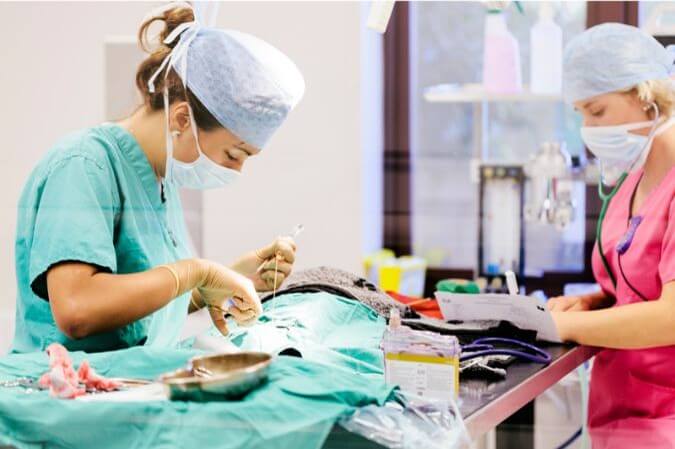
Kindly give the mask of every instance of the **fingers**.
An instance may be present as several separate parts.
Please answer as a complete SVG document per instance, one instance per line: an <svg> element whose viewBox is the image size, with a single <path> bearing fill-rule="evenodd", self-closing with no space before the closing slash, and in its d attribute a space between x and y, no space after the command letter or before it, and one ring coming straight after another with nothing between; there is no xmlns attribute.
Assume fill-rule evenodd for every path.
<svg viewBox="0 0 675 449"><path fill-rule="evenodd" d="M584 311L586 310L582 304L576 303L566 308L564 311Z"/></svg>
<svg viewBox="0 0 675 449"><path fill-rule="evenodd" d="M566 310L569 311L585 311L589 310L589 306L582 300L580 298L575 300L573 304Z"/></svg>
<svg viewBox="0 0 675 449"><path fill-rule="evenodd" d="M222 309L213 306L209 306L208 310L214 325L223 336L227 336L229 332L227 326L226 320L223 313Z"/></svg>
<svg viewBox="0 0 675 449"><path fill-rule="evenodd" d="M553 297L555 298L550 298L546 303L548 310L552 311L555 310L558 305L560 297Z"/></svg>
<svg viewBox="0 0 675 449"><path fill-rule="evenodd" d="M236 307L229 307L228 312L235 320L239 324L250 322L254 322L257 318L256 311L251 309L247 310L241 310Z"/></svg>
<svg viewBox="0 0 675 449"><path fill-rule="evenodd" d="M292 264L286 262L282 260L277 259L277 260L272 259L272 260L266 262L260 267L259 271L263 273L269 270L273 275L275 270L279 273L283 274L287 277L289 276L293 268Z"/></svg>
<svg viewBox="0 0 675 449"><path fill-rule="evenodd" d="M262 312L262 305L253 283L250 279L231 269L217 264L211 264L209 274L199 288L202 299L209 307L209 312L215 325L223 335L227 335L228 331L224 315L229 314L233 316L237 322L247 323L256 319Z"/></svg>
<svg viewBox="0 0 675 449"><path fill-rule="evenodd" d="M296 247L295 243L291 238L287 237L278 238L274 243L275 247L274 255L279 255L287 262L291 264L295 263L295 257Z"/></svg>
<svg viewBox="0 0 675 449"><path fill-rule="evenodd" d="M234 296L236 297L231 298L233 305L241 311L254 310L254 305L247 303L242 299L238 297Z"/></svg>
<svg viewBox="0 0 675 449"><path fill-rule="evenodd" d="M268 286L273 286L276 280L276 286L279 287L287 277L284 273L280 272L275 274L274 270L269 270L262 273L260 277Z"/></svg>
<svg viewBox="0 0 675 449"><path fill-rule="evenodd" d="M290 275L293 269L292 263L287 262L282 253L278 253L277 257L270 260L261 265L259 269L259 275L268 289L272 289L279 288Z"/></svg>
<svg viewBox="0 0 675 449"><path fill-rule="evenodd" d="M256 316L259 316L262 312L262 305L259 296L255 289L254 285L249 279L242 276L242 281L239 285L240 291L232 296L236 297L243 302L247 306L243 308L246 309L250 308L255 311Z"/></svg>
<svg viewBox="0 0 675 449"><path fill-rule="evenodd" d="M226 312L219 306L208 306L208 310L211 318L214 325L223 336L227 336L229 332L226 319L226 313L230 315L232 316L239 326L249 326L253 324L257 321L258 315L254 309L250 308L246 310L242 310L237 306L235 305L228 308ZM232 301L237 305L238 301ZM238 303L242 303L240 299ZM246 303L244 306L248 306Z"/></svg>
<svg viewBox="0 0 675 449"><path fill-rule="evenodd" d="M295 262L295 253L297 249L296 245L292 238L288 237L279 237L269 245L257 251L256 250L256 255L263 260L273 259L278 254L282 259L291 264Z"/></svg>
<svg viewBox="0 0 675 449"><path fill-rule="evenodd" d="M557 297L550 299L547 303L548 309L553 312L559 312L567 310L569 308L569 304L566 297Z"/></svg>
<svg viewBox="0 0 675 449"><path fill-rule="evenodd" d="M259 314L252 308L249 308L245 310L241 310L238 306L234 305L227 309L227 311L218 306L208 306L208 311L215 326L223 336L227 336L229 332L226 319L226 314L232 316L239 326L250 326L256 322ZM248 303L243 305L247 307ZM238 302L232 301L236 304Z"/></svg>
<svg viewBox="0 0 675 449"><path fill-rule="evenodd" d="M569 306L568 305L565 301L555 301L554 303L549 305L549 310L552 312L562 312L567 310Z"/></svg>
<svg viewBox="0 0 675 449"><path fill-rule="evenodd" d="M548 309L553 312L575 311L580 310L584 310L582 304L580 304L576 297L571 297L561 296L550 299L547 303Z"/></svg>

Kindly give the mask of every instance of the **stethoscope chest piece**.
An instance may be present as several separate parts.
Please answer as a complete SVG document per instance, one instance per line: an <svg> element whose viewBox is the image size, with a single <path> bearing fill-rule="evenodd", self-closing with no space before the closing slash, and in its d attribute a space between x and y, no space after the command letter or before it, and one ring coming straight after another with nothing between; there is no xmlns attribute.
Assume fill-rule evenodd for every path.
<svg viewBox="0 0 675 449"><path fill-rule="evenodd" d="M635 216L630 219L627 231L624 235L619 241L616 246L616 250L619 255L623 255L627 252L631 245L638 227L642 223L643 217L641 216Z"/></svg>

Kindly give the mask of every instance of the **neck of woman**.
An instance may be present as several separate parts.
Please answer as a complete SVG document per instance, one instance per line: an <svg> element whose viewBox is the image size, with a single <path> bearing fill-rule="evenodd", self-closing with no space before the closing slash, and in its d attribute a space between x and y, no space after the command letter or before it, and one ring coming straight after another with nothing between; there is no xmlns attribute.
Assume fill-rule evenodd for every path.
<svg viewBox="0 0 675 449"><path fill-rule="evenodd" d="M132 134L145 154L154 172L159 180L164 176L166 160L165 119L165 115L163 111L151 111L146 106L142 106L135 111L128 117L117 123Z"/></svg>

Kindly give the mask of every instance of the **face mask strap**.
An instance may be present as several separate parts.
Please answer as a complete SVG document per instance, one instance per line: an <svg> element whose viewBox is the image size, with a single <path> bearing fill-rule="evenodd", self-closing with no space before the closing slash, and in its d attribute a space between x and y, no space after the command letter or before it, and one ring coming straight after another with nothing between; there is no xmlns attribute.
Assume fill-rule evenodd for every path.
<svg viewBox="0 0 675 449"><path fill-rule="evenodd" d="M638 162L645 160L651 148L654 139L661 124L659 124L660 116L660 111L656 103L652 101L651 106L655 112L655 117L651 128L649 133L647 137L647 141L642 149L639 156L633 161L631 163L629 167L628 172L632 171Z"/></svg>
<svg viewBox="0 0 675 449"><path fill-rule="evenodd" d="M181 24L172 31L163 42L168 45L179 39L179 41L176 45L164 59L158 68L148 81L148 90L151 94L155 92L155 81L163 71L164 76L163 101L164 105L165 119L166 158L164 179L171 181L174 161L173 158L173 137L170 130L170 102L168 86L167 82L169 73L172 67L177 69L186 93L187 91L186 81L187 71L187 55L189 47L198 34L200 27L196 21Z"/></svg>
<svg viewBox="0 0 675 449"><path fill-rule="evenodd" d="M197 126L193 111L188 101L188 112L191 125L193 132L198 153L198 159L202 157L206 157L204 153L201 148L199 140L199 129Z"/></svg>
<svg viewBox="0 0 675 449"><path fill-rule="evenodd" d="M171 180L172 178L171 174L173 167L173 136L170 130L169 109L169 96L168 89L165 84L163 91L163 98L165 117L165 128L166 150L166 156L164 180Z"/></svg>

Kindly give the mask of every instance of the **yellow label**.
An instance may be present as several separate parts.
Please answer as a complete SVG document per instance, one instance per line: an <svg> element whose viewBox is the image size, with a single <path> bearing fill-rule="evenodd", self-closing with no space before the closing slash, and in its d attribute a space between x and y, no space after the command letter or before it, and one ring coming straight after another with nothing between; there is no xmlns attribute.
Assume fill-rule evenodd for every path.
<svg viewBox="0 0 675 449"><path fill-rule="evenodd" d="M387 353L385 356L386 359L391 360L405 361L423 363L429 363L442 364L453 365L457 363L457 357L446 357L430 355L413 354L401 353Z"/></svg>
<svg viewBox="0 0 675 449"><path fill-rule="evenodd" d="M424 363L440 365L449 365L453 367L454 386L455 394L459 393L459 357L445 357L429 355L412 354L402 353L385 353L385 360L397 361L401 362Z"/></svg>

